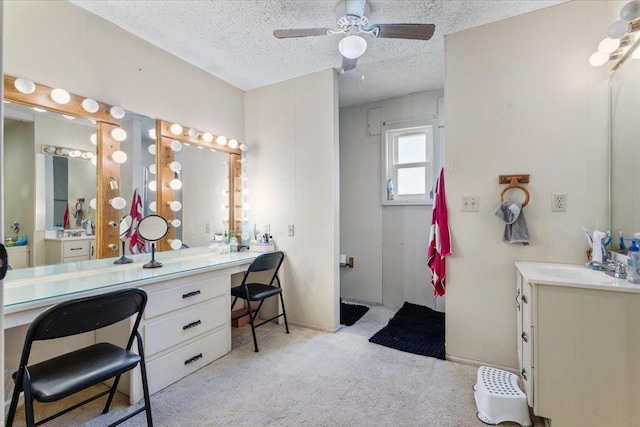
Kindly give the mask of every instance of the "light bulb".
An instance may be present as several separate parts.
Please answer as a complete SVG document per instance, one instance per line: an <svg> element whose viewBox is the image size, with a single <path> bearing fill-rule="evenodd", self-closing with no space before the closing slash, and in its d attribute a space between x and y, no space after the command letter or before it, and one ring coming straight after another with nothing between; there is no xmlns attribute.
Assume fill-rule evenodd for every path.
<svg viewBox="0 0 640 427"><path fill-rule="evenodd" d="M36 87L35 83L33 81L23 78L17 78L14 82L14 87L20 92L24 94L31 94L35 91Z"/></svg>
<svg viewBox="0 0 640 427"><path fill-rule="evenodd" d="M97 166L97 158L98 160L97 156L92 156L90 162L91 160L91 163L95 166Z"/></svg>
<svg viewBox="0 0 640 427"><path fill-rule="evenodd" d="M68 148L61 148L60 150L60 154L65 155L69 155L70 151Z"/></svg>
<svg viewBox="0 0 640 427"><path fill-rule="evenodd" d="M170 131L172 134L177 136L182 134L183 133L183 129L182 126L176 123L175 123L170 126Z"/></svg>
<svg viewBox="0 0 640 427"><path fill-rule="evenodd" d="M97 145L97 135L96 133L92 133L90 137L90 141L93 145Z"/></svg>
<svg viewBox="0 0 640 427"><path fill-rule="evenodd" d="M51 153L55 153L56 149L56 147L54 146L47 146L45 149L46 152Z"/></svg>
<svg viewBox="0 0 640 427"><path fill-rule="evenodd" d="M174 172L179 172L181 169L181 164L177 161L173 161L168 164L169 169Z"/></svg>
<svg viewBox="0 0 640 427"><path fill-rule="evenodd" d="M69 103L71 98L69 93L65 90L60 88L56 88L51 91L51 99L55 102L62 105Z"/></svg>
<svg viewBox="0 0 640 427"><path fill-rule="evenodd" d="M367 43L365 39L357 35L352 35L344 37L339 43L338 49L341 54L346 58L351 59L355 59L363 55L367 48Z"/></svg>
<svg viewBox="0 0 640 427"><path fill-rule="evenodd" d="M213 141L213 135L211 133L207 132L205 132L202 137L203 140L209 143Z"/></svg>
<svg viewBox="0 0 640 427"><path fill-rule="evenodd" d="M151 164L149 167L149 172L152 174L156 174L156 166L155 164Z"/></svg>
<svg viewBox="0 0 640 427"><path fill-rule="evenodd" d="M117 127L119 128L115 128L111 131L111 135L116 141L120 142L124 141L127 137L127 133L124 129Z"/></svg>
<svg viewBox="0 0 640 427"><path fill-rule="evenodd" d="M156 133L156 129L149 129L148 132L148 134L150 138L155 140L157 137Z"/></svg>
<svg viewBox="0 0 640 427"><path fill-rule="evenodd" d="M622 20L630 22L640 18L640 0L633 0L628 3L624 6L622 8L620 12L620 17Z"/></svg>
<svg viewBox="0 0 640 427"><path fill-rule="evenodd" d="M86 112L91 113L96 113L99 109L99 105L97 101L93 99L89 98L82 100L82 107Z"/></svg>
<svg viewBox="0 0 640 427"><path fill-rule="evenodd" d="M238 142L234 139L232 139L228 141L228 146L233 149L236 149L238 146Z"/></svg>
<svg viewBox="0 0 640 427"><path fill-rule="evenodd" d="M613 39L619 39L626 35L631 29L631 24L626 21L620 20L611 24L608 29L608 36Z"/></svg>
<svg viewBox="0 0 640 427"><path fill-rule="evenodd" d="M121 108L116 106L112 106L109 111L110 114L113 118L118 119L122 119L125 115L125 110Z"/></svg>
<svg viewBox="0 0 640 427"><path fill-rule="evenodd" d="M222 210L228 210L230 207L231 206L227 203L225 203L221 205Z"/></svg>
<svg viewBox="0 0 640 427"><path fill-rule="evenodd" d="M182 187L182 182L178 179L172 179L169 183L169 187L174 190L180 190Z"/></svg>
<svg viewBox="0 0 640 427"><path fill-rule="evenodd" d="M178 219L174 219L169 223L175 228L177 228L181 226L181 221Z"/></svg>
<svg viewBox="0 0 640 427"><path fill-rule="evenodd" d="M223 136L218 136L216 139L216 143L219 145L223 146L226 145L227 141L227 138Z"/></svg>
<svg viewBox="0 0 640 427"><path fill-rule="evenodd" d="M248 180L248 174L244 172L242 172L240 178L241 176L241 180L246 181Z"/></svg>
<svg viewBox="0 0 640 427"><path fill-rule="evenodd" d="M171 239L170 242L170 246L173 250L177 250L181 248L182 247L182 243L181 240L177 239Z"/></svg>
<svg viewBox="0 0 640 427"><path fill-rule="evenodd" d="M64 114L62 115L65 119L70 120L75 120L76 118L76 117L69 115Z"/></svg>
<svg viewBox="0 0 640 427"><path fill-rule="evenodd" d="M239 161L241 165L245 165L249 162L248 161L247 159L243 157L240 161L239 159Z"/></svg>
<svg viewBox="0 0 640 427"><path fill-rule="evenodd" d="M156 202L154 201L155 202L150 202L149 205L149 210L153 212L156 212Z"/></svg>
<svg viewBox="0 0 640 427"><path fill-rule="evenodd" d="M175 152L177 152L181 151L182 147L182 143L181 142L176 140L172 140L169 145L170 149Z"/></svg>
<svg viewBox="0 0 640 427"><path fill-rule="evenodd" d="M189 137L193 138L197 138L199 134L199 132L198 130L194 128L190 128L188 131L188 133Z"/></svg>
<svg viewBox="0 0 640 427"><path fill-rule="evenodd" d="M246 202L242 204L242 206L243 210L247 211L250 210L251 207L250 203Z"/></svg>
<svg viewBox="0 0 640 427"><path fill-rule="evenodd" d="M125 152L121 151L116 151L111 154L111 159L116 163L121 164L126 162L127 160L127 155Z"/></svg>
<svg viewBox="0 0 640 427"><path fill-rule="evenodd" d="M89 206L93 209L95 210L97 207L97 202L96 198L92 198L89 203Z"/></svg>
<svg viewBox="0 0 640 427"><path fill-rule="evenodd" d="M168 203L170 210L174 211L172 212L177 212L181 210L182 208L182 204L178 201L172 201Z"/></svg>
<svg viewBox="0 0 640 427"><path fill-rule="evenodd" d="M124 198L120 197L116 197L110 200L110 202L111 206L115 209L119 210L123 209L126 205L126 201Z"/></svg>
<svg viewBox="0 0 640 427"><path fill-rule="evenodd" d="M157 191L157 182L154 180L153 180L148 183L148 187L150 191L155 192Z"/></svg>
<svg viewBox="0 0 640 427"><path fill-rule="evenodd" d="M241 151L245 152L248 151L248 146L246 144L242 143L241 143L239 147Z"/></svg>
<svg viewBox="0 0 640 427"><path fill-rule="evenodd" d="M81 152L80 150L74 150L69 153L70 157L80 157L82 153Z"/></svg>
<svg viewBox="0 0 640 427"><path fill-rule="evenodd" d="M224 196L228 196L230 192L229 191L228 189L224 189L223 191L222 189L222 195Z"/></svg>
<svg viewBox="0 0 640 427"><path fill-rule="evenodd" d="M148 147L148 151L150 154L155 156L156 154L156 144L150 144Z"/></svg>
<svg viewBox="0 0 640 427"><path fill-rule="evenodd" d="M599 43L598 47L598 51L603 53L606 54L610 54L614 52L620 45L620 39L606 38Z"/></svg>
<svg viewBox="0 0 640 427"><path fill-rule="evenodd" d="M603 53L599 51L594 52L589 59L590 64L593 66L600 66L604 64L609 61L609 55Z"/></svg>
<svg viewBox="0 0 640 427"><path fill-rule="evenodd" d="M250 192L251 191L247 188L245 188L242 190L242 194L245 196L247 196Z"/></svg>
<svg viewBox="0 0 640 427"><path fill-rule="evenodd" d="M85 159L90 159L94 157L94 153L92 152L86 152L82 154L82 157Z"/></svg>
<svg viewBox="0 0 640 427"><path fill-rule="evenodd" d="M47 111L44 109L36 107L32 107L32 108L34 111L39 112L41 113Z"/></svg>

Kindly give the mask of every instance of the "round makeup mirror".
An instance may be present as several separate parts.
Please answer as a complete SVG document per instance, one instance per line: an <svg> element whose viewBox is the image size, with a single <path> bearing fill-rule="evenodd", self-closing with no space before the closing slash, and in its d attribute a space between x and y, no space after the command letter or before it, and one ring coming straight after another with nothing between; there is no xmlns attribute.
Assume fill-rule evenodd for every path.
<svg viewBox="0 0 640 427"><path fill-rule="evenodd" d="M132 263L133 260L125 256L125 247L127 235L131 227L132 223L132 219L131 215L126 215L121 221L119 226L119 230L120 238L122 245L122 256L113 263L116 264L125 264Z"/></svg>
<svg viewBox="0 0 640 427"><path fill-rule="evenodd" d="M158 215L149 215L141 220L137 228L138 234L145 240L151 242L152 252L152 258L150 262L143 265L143 268L154 268L161 267L162 263L155 261L155 242L165 237L169 230L169 226L166 220L162 217Z"/></svg>

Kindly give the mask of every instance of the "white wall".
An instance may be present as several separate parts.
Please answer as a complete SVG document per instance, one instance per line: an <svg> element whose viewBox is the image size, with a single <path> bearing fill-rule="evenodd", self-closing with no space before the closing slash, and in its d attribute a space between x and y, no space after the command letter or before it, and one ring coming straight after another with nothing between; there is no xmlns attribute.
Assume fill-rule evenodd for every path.
<svg viewBox="0 0 640 427"><path fill-rule="evenodd" d="M286 252L283 281L285 303L290 321L322 330L334 331L339 324L339 277L338 268L339 204L338 125L337 82L334 70L328 70L246 92L246 136L250 149L247 153L249 177L248 186L251 192L248 199L252 206L249 217L264 232L264 224L270 224L277 248ZM287 237L287 227L290 223L295 226L295 237Z"/></svg>
<svg viewBox="0 0 640 427"><path fill-rule="evenodd" d="M446 75L445 82L447 125L446 181L453 251L447 265L446 348L448 357L513 368L517 367L514 261L521 260L584 263L586 246L581 226L594 228L596 221L606 230L608 218L608 72L606 67L594 68L589 65L589 57L605 34L609 23L607 1L574 1L521 16L446 36ZM502 242L503 224L494 216L503 186L498 184L498 174L529 173L532 180L527 185L532 199L524 211L531 236L531 246L509 245ZM463 214L458 208L462 195L480 196L480 212ZM551 212L551 197L554 192L568 193L568 212Z"/></svg>
<svg viewBox="0 0 640 427"><path fill-rule="evenodd" d="M341 297L371 302L394 307L402 306L404 301L435 307L426 260L432 206L381 206L381 139L383 135L368 136L367 110L381 108L381 122L389 124L437 118L438 110L438 98L444 95L443 89L417 93L367 104L340 108L340 167L341 219L340 252L354 257L356 268L341 268ZM442 309L442 303L437 308Z"/></svg>
<svg viewBox="0 0 640 427"><path fill-rule="evenodd" d="M4 53L4 72L11 75L29 78L38 83L54 87L63 87L72 93L97 99L148 116L172 121L244 141L244 92L192 65L187 63L116 26L70 3L61 1L11 1L5 3Z"/></svg>

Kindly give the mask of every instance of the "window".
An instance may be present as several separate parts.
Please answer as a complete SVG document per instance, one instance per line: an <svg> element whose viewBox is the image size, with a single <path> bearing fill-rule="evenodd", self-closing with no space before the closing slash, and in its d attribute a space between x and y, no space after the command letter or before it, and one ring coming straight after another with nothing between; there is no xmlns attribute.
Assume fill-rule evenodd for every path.
<svg viewBox="0 0 640 427"><path fill-rule="evenodd" d="M410 204L432 204L432 186L435 169L433 165L434 153L434 133L435 125L425 122L406 125L385 126L383 142L383 158L384 162L383 169L383 204L387 205Z"/></svg>

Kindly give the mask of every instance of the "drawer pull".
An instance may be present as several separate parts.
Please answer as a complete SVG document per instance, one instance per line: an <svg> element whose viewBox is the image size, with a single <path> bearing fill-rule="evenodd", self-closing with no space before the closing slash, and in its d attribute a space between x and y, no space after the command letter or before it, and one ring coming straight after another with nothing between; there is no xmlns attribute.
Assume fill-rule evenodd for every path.
<svg viewBox="0 0 640 427"><path fill-rule="evenodd" d="M528 304L528 301L526 296L524 295L522 295L522 301L524 304Z"/></svg>
<svg viewBox="0 0 640 427"><path fill-rule="evenodd" d="M201 320L198 320L183 326L183 330L186 330L192 328L201 324L202 323Z"/></svg>
<svg viewBox="0 0 640 427"><path fill-rule="evenodd" d="M71 251L81 250L84 248L80 247L76 247L78 248L70 248Z"/></svg>
<svg viewBox="0 0 640 427"><path fill-rule="evenodd" d="M517 311L520 311L521 309L521 307L519 301L520 293L521 293L520 289L517 289L516 300Z"/></svg>
<svg viewBox="0 0 640 427"><path fill-rule="evenodd" d="M528 338L526 332L522 332L521 336L524 342L528 342Z"/></svg>
<svg viewBox="0 0 640 427"><path fill-rule="evenodd" d="M522 369L521 374L522 377L524 381L527 381L528 380L527 375L525 369Z"/></svg>
<svg viewBox="0 0 640 427"><path fill-rule="evenodd" d="M195 296L201 294L201 291L199 290L195 290L197 291L190 292L182 295L183 300L184 299Z"/></svg>
<svg viewBox="0 0 640 427"><path fill-rule="evenodd" d="M203 357L202 353L199 354L189 359L188 359L183 363L186 365L190 364L202 358Z"/></svg>

